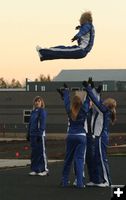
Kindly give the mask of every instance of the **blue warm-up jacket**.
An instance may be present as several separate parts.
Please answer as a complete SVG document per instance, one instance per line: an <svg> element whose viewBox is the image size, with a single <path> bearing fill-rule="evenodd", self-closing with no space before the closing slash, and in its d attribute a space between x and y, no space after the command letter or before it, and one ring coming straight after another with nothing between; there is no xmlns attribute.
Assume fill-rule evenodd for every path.
<svg viewBox="0 0 126 200"><path fill-rule="evenodd" d="M47 113L46 113L45 109L41 108L36 108L32 111L29 123L28 134L31 136L43 136L41 135L45 136L46 120Z"/></svg>
<svg viewBox="0 0 126 200"><path fill-rule="evenodd" d="M70 101L69 92L69 91L70 90L66 89L64 91L64 102L66 111L68 115L68 131L67 129L68 134L81 134L86 133L85 129L84 128L85 119L87 118L87 114L89 110L89 102L90 100L87 95L86 99L82 105L79 112L77 117L75 121L71 119Z"/></svg>
<svg viewBox="0 0 126 200"><path fill-rule="evenodd" d="M92 48L93 46L95 33L93 24L88 22L84 24L79 27L79 32L74 36L73 41L76 40L77 40L78 45L68 46L61 45L49 48L40 48L39 51L37 50L39 52L39 56L41 61L47 60L62 59L77 59L84 58L89 52Z"/></svg>
<svg viewBox="0 0 126 200"><path fill-rule="evenodd" d="M97 113L95 121L95 126L92 128L94 128L93 133L95 136L102 136L100 135L104 136L103 135L108 137L109 130L109 126L112 112L111 111L111 110L104 105L102 101L98 101L98 100L94 94L91 87L89 86L88 86L85 88L89 96L95 105L97 110Z"/></svg>
<svg viewBox="0 0 126 200"><path fill-rule="evenodd" d="M86 50L86 52L89 52L91 49L94 43L94 38L95 34L94 27L92 23L87 22L87 23L84 24L80 26L79 31L75 36L75 37L77 40L79 47L81 47L81 48Z"/></svg>

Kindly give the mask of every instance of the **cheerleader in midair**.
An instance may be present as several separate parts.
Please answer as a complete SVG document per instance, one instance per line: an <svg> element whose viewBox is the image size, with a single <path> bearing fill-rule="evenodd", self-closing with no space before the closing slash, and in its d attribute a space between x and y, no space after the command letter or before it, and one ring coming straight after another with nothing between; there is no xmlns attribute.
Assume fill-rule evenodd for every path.
<svg viewBox="0 0 126 200"><path fill-rule="evenodd" d="M72 42L77 41L77 44L79 45L69 46L65 46L61 45L49 48L42 48L38 46L36 48L40 58L40 61L48 60L61 59L79 59L85 57L92 48L94 41L94 27L92 23L92 21L93 21L91 12L84 12L81 16L79 22L80 20L80 25L76 27L76 30L79 30L77 34L71 39Z"/></svg>

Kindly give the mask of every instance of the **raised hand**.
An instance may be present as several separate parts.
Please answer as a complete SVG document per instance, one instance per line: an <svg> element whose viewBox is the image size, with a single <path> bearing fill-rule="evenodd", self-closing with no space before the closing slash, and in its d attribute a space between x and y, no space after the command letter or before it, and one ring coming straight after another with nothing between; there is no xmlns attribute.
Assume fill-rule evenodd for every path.
<svg viewBox="0 0 126 200"><path fill-rule="evenodd" d="M82 84L85 88L86 87L88 86L88 82L87 81L83 81Z"/></svg>
<svg viewBox="0 0 126 200"><path fill-rule="evenodd" d="M91 86L93 89L95 87L94 82L92 79L92 77L89 77L88 82Z"/></svg>
<svg viewBox="0 0 126 200"><path fill-rule="evenodd" d="M75 36L70 40L73 42L78 39L77 38L76 36Z"/></svg>
<svg viewBox="0 0 126 200"><path fill-rule="evenodd" d="M68 89L68 87L66 83L63 84L63 85L65 89Z"/></svg>
<svg viewBox="0 0 126 200"><path fill-rule="evenodd" d="M103 86L101 85L99 85L96 89L97 93L99 93L100 94L102 90Z"/></svg>
<svg viewBox="0 0 126 200"><path fill-rule="evenodd" d="M57 91L60 95L62 100L63 100L63 90L62 90L58 88Z"/></svg>

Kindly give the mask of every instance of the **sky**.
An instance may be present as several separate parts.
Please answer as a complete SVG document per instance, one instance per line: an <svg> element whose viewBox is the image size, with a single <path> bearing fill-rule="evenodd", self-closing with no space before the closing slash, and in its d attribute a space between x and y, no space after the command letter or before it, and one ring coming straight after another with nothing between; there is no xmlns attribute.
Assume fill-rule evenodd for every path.
<svg viewBox="0 0 126 200"><path fill-rule="evenodd" d="M1 51L0 64L0 77L4 77L5 80L10 80L14 78L22 82L27 78L33 80L41 75L39 74L50 75L53 79L62 69L88 69L117 68L126 69L126 0L84 0L44 0L0 0L0 47ZM79 25L79 20L82 12L91 10L93 18L93 23L95 27L95 40L93 48L89 54L85 58L77 60L55 60L40 62L40 61L35 48L38 45L44 48L60 45L73 45L77 42L71 43L71 39L77 32L75 26Z"/></svg>

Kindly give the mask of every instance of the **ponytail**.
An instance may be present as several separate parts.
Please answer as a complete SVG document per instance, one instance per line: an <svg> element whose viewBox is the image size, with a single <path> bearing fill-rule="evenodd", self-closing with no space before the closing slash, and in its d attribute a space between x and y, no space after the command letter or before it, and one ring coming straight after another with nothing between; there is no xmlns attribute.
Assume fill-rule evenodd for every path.
<svg viewBox="0 0 126 200"><path fill-rule="evenodd" d="M111 112L111 123L114 124L116 120L116 108L117 104L115 99L111 98L108 98L104 100L104 105L108 107Z"/></svg>
<svg viewBox="0 0 126 200"><path fill-rule="evenodd" d="M112 114L111 115L111 120L113 126L116 120L116 109L115 108L111 110Z"/></svg>
<svg viewBox="0 0 126 200"><path fill-rule="evenodd" d="M74 122L75 121L77 117L79 112L82 105L82 102L80 97L78 96L74 96L71 107L71 118Z"/></svg>

